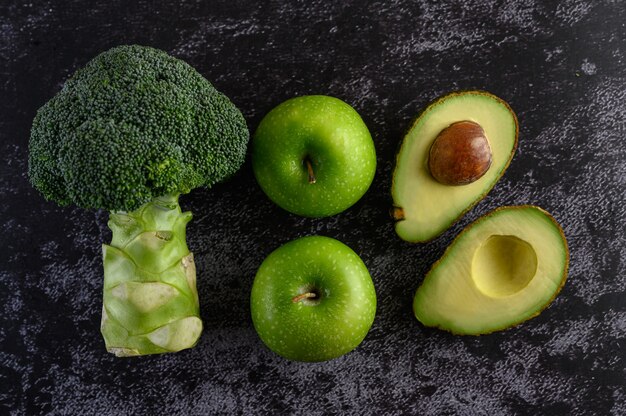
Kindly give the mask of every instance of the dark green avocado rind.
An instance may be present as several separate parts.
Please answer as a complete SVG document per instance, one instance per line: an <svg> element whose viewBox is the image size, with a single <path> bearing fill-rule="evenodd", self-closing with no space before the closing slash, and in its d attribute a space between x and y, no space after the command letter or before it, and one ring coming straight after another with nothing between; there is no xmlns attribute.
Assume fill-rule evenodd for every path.
<svg viewBox="0 0 626 416"><path fill-rule="evenodd" d="M446 331L456 335L474 335L472 336L486 335L515 327L541 314L554 300L558 295L566 283L568 274L570 254L566 238L562 228L553 216L543 209L537 206L531 205L522 205L518 206L506 206L500 207L484 215L469 225L457 235L450 245L446 249L443 255L431 266L422 283L415 293L413 304L413 311L416 318L422 325ZM477 333L458 331L452 328L444 326L440 323L436 324L427 323L425 319L420 318L419 313L418 294L421 288L427 283L432 271L439 267L448 257L449 252L453 249L459 239L470 229L478 225L503 210L531 210L542 216L545 220L550 222L553 227L558 233L562 240L564 251L564 265L560 283L550 299L537 309L533 310L529 310L526 314L522 315L521 319L506 326L495 328L489 331Z"/></svg>
<svg viewBox="0 0 626 416"><path fill-rule="evenodd" d="M423 109L410 126L404 135L400 145L396 154L394 172L392 176L392 184L391 189L394 189L397 168L400 155L406 142L406 137L421 120L424 115L435 107L451 97L468 94L481 95L488 96L506 107L510 113L514 121L515 127L515 133L514 142L508 159L492 184L488 187L456 217L449 222L444 224L439 232L426 239L420 240L421 239L410 240L399 237L406 241L412 243L425 243L433 240L439 236L463 217L468 212L478 204L496 185L509 167L518 147L519 129L519 123L515 113L508 103L495 95L483 90L463 90L450 93L436 99L430 103ZM397 206L394 201L393 208L403 208Z"/></svg>

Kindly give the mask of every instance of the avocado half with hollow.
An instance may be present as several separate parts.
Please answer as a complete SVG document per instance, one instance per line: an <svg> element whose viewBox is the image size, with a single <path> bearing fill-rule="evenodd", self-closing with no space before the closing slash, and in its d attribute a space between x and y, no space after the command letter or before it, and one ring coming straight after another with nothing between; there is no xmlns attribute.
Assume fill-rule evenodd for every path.
<svg viewBox="0 0 626 416"><path fill-rule="evenodd" d="M423 111L404 138L398 154L392 183L393 213L397 235L408 242L425 242L439 235L460 218L490 191L506 170L517 148L518 134L518 124L516 116L507 103L492 94L481 91L454 92L436 100Z"/></svg>
<svg viewBox="0 0 626 416"><path fill-rule="evenodd" d="M552 302L566 281L569 261L569 254L566 239L560 226L552 216L540 208L533 206L513 206L496 209L467 227L453 242L438 261L434 264L415 294L413 305L415 317L426 326L439 328L457 334L479 335L509 328L536 316Z"/></svg>

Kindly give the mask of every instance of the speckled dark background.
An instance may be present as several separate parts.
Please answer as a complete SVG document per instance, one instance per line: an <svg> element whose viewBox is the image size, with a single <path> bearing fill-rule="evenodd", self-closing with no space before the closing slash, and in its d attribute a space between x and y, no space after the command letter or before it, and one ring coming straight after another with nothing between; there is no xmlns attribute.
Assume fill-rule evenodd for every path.
<svg viewBox="0 0 626 416"><path fill-rule="evenodd" d="M626 125L626 4L621 1L487 1L475 2L397 1L287 2L199 1L164 2L111 0L104 2L3 0L0 11L0 414L110 415L205 414L504 414L626 414L626 276L625 263ZM253 131L263 115L280 102L295 95L315 93L335 95L354 105L369 126L377 148L379 168L371 189L359 203L339 216L317 220L297 218L271 204L254 181L249 162L229 184L193 191L181 203L196 214L188 232L189 246L196 254L202 317L206 327L198 346L182 353L122 360L106 353L99 331L102 277L100 244L110 238L106 213L56 207L31 188L26 176L29 128L36 109L60 89L64 79L98 53L122 42L157 46L192 64L240 107ZM499 205L535 203L551 212L562 223L572 251L569 279L560 296L541 316L515 329L482 337L459 337L421 327L411 314L412 295L428 269L463 226ZM519 115L520 146L509 170L488 197L459 223L432 243L414 246L397 239L387 214L394 155L403 133L422 106L445 92L470 88L486 89L506 99ZM316 364L289 363L267 350L255 334L249 315L249 292L257 266L277 245L311 233L337 237L359 253L372 273L380 305L372 330L358 350L333 361Z"/></svg>

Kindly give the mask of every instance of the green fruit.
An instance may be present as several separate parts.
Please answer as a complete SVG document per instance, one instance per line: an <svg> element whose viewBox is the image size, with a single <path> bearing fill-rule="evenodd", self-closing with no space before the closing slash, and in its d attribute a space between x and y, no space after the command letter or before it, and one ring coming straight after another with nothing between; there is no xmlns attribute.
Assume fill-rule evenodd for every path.
<svg viewBox="0 0 626 416"><path fill-rule="evenodd" d="M395 227L397 233L402 239L412 242L424 242L436 237L459 219L491 190L507 168L517 148L518 126L515 114L505 102L493 95L480 91L469 91L449 94L429 105L417 119L405 137L397 157L392 186L392 196L394 204L393 216L397 221ZM454 132L449 131L463 125Z"/></svg>
<svg viewBox="0 0 626 416"><path fill-rule="evenodd" d="M332 359L347 353L357 347L367 334L373 322L376 309L376 294L369 272L357 254L344 244L331 238L319 236L310 236L291 241L272 252L264 261L257 272L251 292L251 312L255 329L265 344L276 353L288 359L300 361L323 361Z"/></svg>
<svg viewBox="0 0 626 416"><path fill-rule="evenodd" d="M252 161L254 173L259 184L270 199L284 209L295 214L310 217L323 217L333 215L343 211L359 200L369 188L375 174L376 160L375 148L368 129L359 115L352 107L339 99L327 96L302 96L285 101L265 116L258 127L252 141Z"/></svg>
<svg viewBox="0 0 626 416"><path fill-rule="evenodd" d="M561 227L548 213L535 206L516 206L497 209L468 226L454 241L427 274L423 283L416 293L413 305L415 317L426 326L441 328L456 334L484 334L512 327L537 315L552 302L566 281L569 259L568 246Z"/></svg>

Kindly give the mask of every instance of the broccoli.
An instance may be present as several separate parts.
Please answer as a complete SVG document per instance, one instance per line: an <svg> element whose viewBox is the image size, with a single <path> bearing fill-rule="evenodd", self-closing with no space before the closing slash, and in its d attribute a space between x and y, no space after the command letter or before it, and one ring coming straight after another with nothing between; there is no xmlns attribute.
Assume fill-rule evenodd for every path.
<svg viewBox="0 0 626 416"><path fill-rule="evenodd" d="M141 355L176 351L194 346L202 330L192 253L186 247L185 230L192 213L182 213L178 203L178 196L201 186L209 187L227 178L239 169L244 161L249 135L245 120L234 104L191 66L157 49L134 45L126 45L113 48L97 56L70 78L59 93L38 110L33 122L29 145L29 177L32 184L47 199L64 206L72 204L89 209L105 209L111 212L108 224L112 231L112 243L103 246L104 284L102 331L107 350L119 356Z"/></svg>

